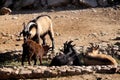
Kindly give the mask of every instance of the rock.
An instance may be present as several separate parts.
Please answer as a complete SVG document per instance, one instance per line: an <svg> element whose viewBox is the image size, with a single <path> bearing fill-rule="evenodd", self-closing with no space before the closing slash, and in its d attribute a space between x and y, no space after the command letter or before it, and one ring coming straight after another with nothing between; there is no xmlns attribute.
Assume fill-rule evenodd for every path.
<svg viewBox="0 0 120 80"><path fill-rule="evenodd" d="M47 70L44 71L44 77L51 76L52 74L52 70L47 69Z"/></svg>
<svg viewBox="0 0 120 80"><path fill-rule="evenodd" d="M9 35L10 38L13 39L16 37L13 35Z"/></svg>
<svg viewBox="0 0 120 80"><path fill-rule="evenodd" d="M81 72L84 74L87 73L88 74L89 73L93 73L93 70L92 70L88 68L82 68Z"/></svg>
<svg viewBox="0 0 120 80"><path fill-rule="evenodd" d="M45 73L40 69L36 69L32 71L32 74L35 74L37 76L38 73L39 75Z"/></svg>
<svg viewBox="0 0 120 80"><path fill-rule="evenodd" d="M97 12L96 9L92 8L92 11L96 13Z"/></svg>
<svg viewBox="0 0 120 80"><path fill-rule="evenodd" d="M82 73L81 69L76 69L75 72L77 74L81 74Z"/></svg>
<svg viewBox="0 0 120 80"><path fill-rule="evenodd" d="M23 39L23 37L18 37L17 36L16 41L22 41Z"/></svg>
<svg viewBox="0 0 120 80"><path fill-rule="evenodd" d="M13 4L13 0L3 0L5 1L3 6L6 7L8 7Z"/></svg>
<svg viewBox="0 0 120 80"><path fill-rule="evenodd" d="M47 5L47 0L41 0L41 5L44 7L48 6Z"/></svg>
<svg viewBox="0 0 120 80"><path fill-rule="evenodd" d="M96 7L97 5L97 4L96 0L80 0L80 4L85 5L87 7Z"/></svg>
<svg viewBox="0 0 120 80"><path fill-rule="evenodd" d="M95 72L102 73L115 73L117 68L113 67L101 66L101 69L100 69Z"/></svg>
<svg viewBox="0 0 120 80"><path fill-rule="evenodd" d="M55 31L55 36L60 36L60 33L56 32Z"/></svg>
<svg viewBox="0 0 120 80"><path fill-rule="evenodd" d="M15 44L15 46L20 46L20 44Z"/></svg>
<svg viewBox="0 0 120 80"><path fill-rule="evenodd" d="M20 70L19 74L22 75L28 75L32 74L32 71L27 69L20 69Z"/></svg>
<svg viewBox="0 0 120 80"><path fill-rule="evenodd" d="M70 75L75 75L75 70L73 69L69 69L65 72Z"/></svg>
<svg viewBox="0 0 120 80"><path fill-rule="evenodd" d="M66 5L70 3L70 0L49 0L47 1L48 3L48 7L56 7Z"/></svg>
<svg viewBox="0 0 120 80"><path fill-rule="evenodd" d="M109 33L100 31L100 36L104 36L108 34Z"/></svg>
<svg viewBox="0 0 120 80"><path fill-rule="evenodd" d="M12 10L11 9L6 7L2 7L0 10L0 14L3 15L7 15L11 14Z"/></svg>
<svg viewBox="0 0 120 80"><path fill-rule="evenodd" d="M0 34L5 37L7 37L7 33L1 32Z"/></svg>
<svg viewBox="0 0 120 80"><path fill-rule="evenodd" d="M108 0L97 0L98 4L98 5L103 7L108 6Z"/></svg>
<svg viewBox="0 0 120 80"><path fill-rule="evenodd" d="M12 17L13 20L17 20L18 18L19 17L14 17L16 16Z"/></svg>
<svg viewBox="0 0 120 80"><path fill-rule="evenodd" d="M58 74L61 75L65 76L66 74L66 70L64 69L63 71L62 69L58 71Z"/></svg>
<svg viewBox="0 0 120 80"><path fill-rule="evenodd" d="M39 0L18 0L20 1L15 1L14 4L14 6L13 6L15 10L20 10L22 8L27 7L28 8L32 6L32 8L34 8L38 6L39 2Z"/></svg>
<svg viewBox="0 0 120 80"><path fill-rule="evenodd" d="M118 65L117 70L116 72L120 74L120 65L119 67Z"/></svg>
<svg viewBox="0 0 120 80"><path fill-rule="evenodd" d="M79 5L79 0L72 0L72 4L73 4L77 6Z"/></svg>
<svg viewBox="0 0 120 80"><path fill-rule="evenodd" d="M97 33L92 33L87 36L93 38L96 37L94 38L98 37L98 34Z"/></svg>

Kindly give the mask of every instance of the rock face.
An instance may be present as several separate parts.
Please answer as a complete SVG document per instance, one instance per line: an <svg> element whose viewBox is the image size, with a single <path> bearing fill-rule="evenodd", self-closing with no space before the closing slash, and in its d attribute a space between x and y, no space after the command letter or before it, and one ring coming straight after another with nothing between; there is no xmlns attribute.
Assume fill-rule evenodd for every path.
<svg viewBox="0 0 120 80"><path fill-rule="evenodd" d="M0 74L3 74L1 75L0 75L0 79L29 79L33 78L31 79L44 78L57 77L57 76L61 77L60 76L78 75L83 74L98 73L120 73L120 66L115 67L117 66L60 66L62 67L54 66L50 67L42 66L23 66L25 67L21 66L17 67L13 66L8 66L4 67L0 67Z"/></svg>
<svg viewBox="0 0 120 80"><path fill-rule="evenodd" d="M6 1L2 1L4 2L3 6L5 7L9 7L13 4L13 0L4 0Z"/></svg>
<svg viewBox="0 0 120 80"><path fill-rule="evenodd" d="M80 4L82 4L89 7L96 7L97 5L97 4L96 0L80 0Z"/></svg>
<svg viewBox="0 0 120 80"><path fill-rule="evenodd" d="M17 10L18 10L25 7L33 7L34 8L38 6L39 3L40 5L39 0L17 0L19 1L13 0L8 0L4 1L3 7L4 6L5 7L9 7L14 9Z"/></svg>
<svg viewBox="0 0 120 80"><path fill-rule="evenodd" d="M104 6L102 7L108 6L108 0L98 0L98 5L100 6Z"/></svg>
<svg viewBox="0 0 120 80"><path fill-rule="evenodd" d="M69 5L70 7L71 3L73 5L81 6L82 8L82 6L91 7L103 6L103 7L113 4L117 3L116 4L118 3L119 5L120 2L115 0L2 0L0 4L1 4L0 7L7 7L17 10L19 10L23 8L42 8L46 7L44 8L55 7L59 7Z"/></svg>
<svg viewBox="0 0 120 80"><path fill-rule="evenodd" d="M56 7L69 4L70 2L70 0L47 0L48 6L49 7Z"/></svg>
<svg viewBox="0 0 120 80"><path fill-rule="evenodd" d="M38 6L37 4L39 4L39 0L18 0L20 1L16 1L13 7L14 7L14 9L18 10L25 7L31 7L32 6L34 8ZM21 6L21 4L22 4L22 5Z"/></svg>

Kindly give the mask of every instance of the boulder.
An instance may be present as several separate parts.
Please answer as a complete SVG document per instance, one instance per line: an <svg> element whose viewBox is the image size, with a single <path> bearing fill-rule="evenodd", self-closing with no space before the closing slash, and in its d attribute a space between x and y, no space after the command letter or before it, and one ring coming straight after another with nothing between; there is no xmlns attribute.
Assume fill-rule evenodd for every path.
<svg viewBox="0 0 120 80"><path fill-rule="evenodd" d="M73 4L77 6L79 5L79 0L72 0L72 4Z"/></svg>
<svg viewBox="0 0 120 80"><path fill-rule="evenodd" d="M3 15L7 15L11 14L12 10L11 9L6 7L2 7L0 10L0 14Z"/></svg>
<svg viewBox="0 0 120 80"><path fill-rule="evenodd" d="M41 2L40 2L43 7L47 6L47 0L41 0Z"/></svg>
<svg viewBox="0 0 120 80"><path fill-rule="evenodd" d="M80 0L80 4L85 6L88 7L94 7L98 6L97 3L97 1L95 0Z"/></svg>
<svg viewBox="0 0 120 80"><path fill-rule="evenodd" d="M13 0L5 0L3 6L5 7L9 7L13 4Z"/></svg>
<svg viewBox="0 0 120 80"><path fill-rule="evenodd" d="M14 2L14 5L13 6L15 10L20 10L22 8L26 8L24 7L30 8L28 7L32 8L36 8L38 6L39 2L39 0L21 0Z"/></svg>
<svg viewBox="0 0 120 80"><path fill-rule="evenodd" d="M97 0L98 4L98 5L103 7L108 6L108 0Z"/></svg>
<svg viewBox="0 0 120 80"><path fill-rule="evenodd" d="M64 6L70 3L70 0L47 0L48 6L49 7L55 7Z"/></svg>

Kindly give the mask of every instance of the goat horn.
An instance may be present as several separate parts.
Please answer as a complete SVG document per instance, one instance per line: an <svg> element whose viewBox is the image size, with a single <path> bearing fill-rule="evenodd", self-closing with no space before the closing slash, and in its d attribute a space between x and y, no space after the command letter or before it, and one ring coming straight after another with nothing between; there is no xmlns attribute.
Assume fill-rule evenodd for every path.
<svg viewBox="0 0 120 80"><path fill-rule="evenodd" d="M93 43L89 43L91 47L94 47Z"/></svg>
<svg viewBox="0 0 120 80"><path fill-rule="evenodd" d="M64 42L67 44L68 42L69 41Z"/></svg>
<svg viewBox="0 0 120 80"><path fill-rule="evenodd" d="M75 45L72 45L73 48L76 44L73 44Z"/></svg>
<svg viewBox="0 0 120 80"><path fill-rule="evenodd" d="M19 35L20 37L22 33L23 35L23 31L22 32L21 31Z"/></svg>
<svg viewBox="0 0 120 80"><path fill-rule="evenodd" d="M67 41L63 44L65 45L69 42Z"/></svg>
<svg viewBox="0 0 120 80"><path fill-rule="evenodd" d="M67 43L70 44L73 42L73 41L72 40Z"/></svg>
<svg viewBox="0 0 120 80"><path fill-rule="evenodd" d="M99 45L96 45L97 50L99 47Z"/></svg>

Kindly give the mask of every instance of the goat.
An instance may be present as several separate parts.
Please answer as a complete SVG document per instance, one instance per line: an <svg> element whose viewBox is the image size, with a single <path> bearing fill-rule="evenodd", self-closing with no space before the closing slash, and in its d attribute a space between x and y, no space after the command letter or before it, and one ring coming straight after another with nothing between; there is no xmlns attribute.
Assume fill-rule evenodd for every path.
<svg viewBox="0 0 120 80"><path fill-rule="evenodd" d="M60 54L54 57L51 62L49 66L57 66L68 65L72 65L72 60L71 62L69 56L72 52L71 51L67 54L69 55L61 54Z"/></svg>
<svg viewBox="0 0 120 80"><path fill-rule="evenodd" d="M6 7L2 7L0 10L0 14L4 15L8 15L12 12L11 9L10 9Z"/></svg>
<svg viewBox="0 0 120 80"><path fill-rule="evenodd" d="M99 50L99 46L94 47L93 45L92 47L92 51L87 53L86 56L85 54L83 59L86 66L87 65L117 65L117 63L115 59L109 55L103 54L98 54Z"/></svg>
<svg viewBox="0 0 120 80"><path fill-rule="evenodd" d="M69 65L79 65L79 60L77 54L77 53L74 49L73 47L76 45L72 45L70 44L74 41L70 41L65 43L64 44L64 48L63 53L65 54L60 54L54 57L51 62L50 65L51 66L56 66Z"/></svg>
<svg viewBox="0 0 120 80"><path fill-rule="evenodd" d="M28 39L23 43L22 48L23 46L22 60L22 65L24 65L24 63L23 63L25 59L26 55L27 57L29 66L30 65L31 65L30 61L32 60L30 59L34 59L34 65L36 65L37 59L38 57L41 65L42 63L42 57L47 54L47 53L50 48L48 45L44 45L42 46L35 42L35 41Z"/></svg>
<svg viewBox="0 0 120 80"><path fill-rule="evenodd" d="M40 44L40 37L43 41L43 45L45 45L46 44L45 39L46 34L48 34L49 35L52 42L52 50L54 50L54 34L52 25L52 21L50 17L51 16L45 15L43 15L39 16L36 18L30 21L29 21L27 25L26 26L24 22L24 28L20 34L20 37L22 33L23 34L24 40L24 41L29 38L30 39L34 40L35 41Z"/></svg>

